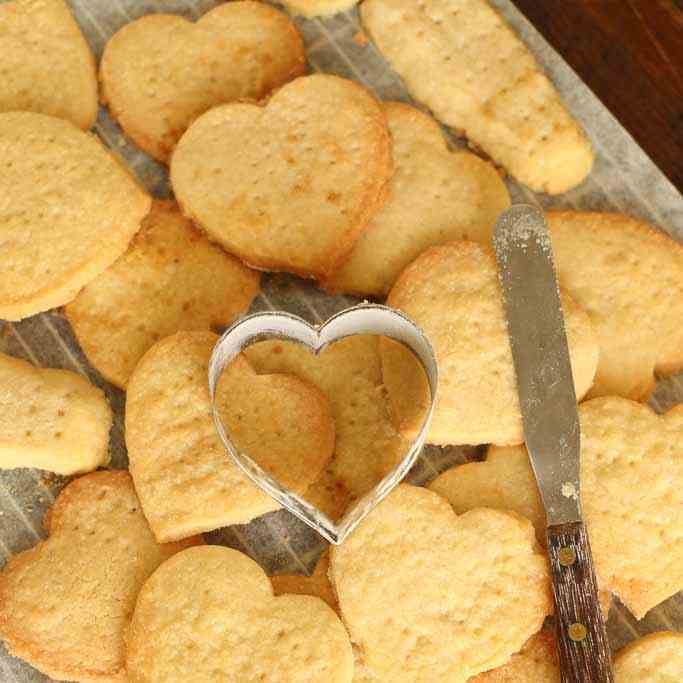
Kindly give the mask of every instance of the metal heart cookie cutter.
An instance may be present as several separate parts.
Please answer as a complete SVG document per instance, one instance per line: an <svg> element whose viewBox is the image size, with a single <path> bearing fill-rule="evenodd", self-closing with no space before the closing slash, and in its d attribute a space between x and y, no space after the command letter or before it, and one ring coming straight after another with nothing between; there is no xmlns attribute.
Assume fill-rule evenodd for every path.
<svg viewBox="0 0 683 683"><path fill-rule="evenodd" d="M405 477L417 458L423 446L434 409L438 383L438 371L436 358L430 342L416 325L400 312L382 305L362 304L345 310L333 316L320 326L312 326L300 317L284 312L259 313L248 316L234 324L224 333L215 346L209 363L208 376L214 422L220 438L233 462L259 487L332 544L339 545L378 503ZM373 489L354 504L337 523L300 496L288 490L266 472L245 452L237 448L221 420L216 403L216 392L219 380L226 366L239 354L251 345L261 341L277 339L303 344L316 356L328 346L347 337L360 334L384 336L402 344L410 350L420 364L426 376L430 395L430 404L418 433L404 457Z"/></svg>

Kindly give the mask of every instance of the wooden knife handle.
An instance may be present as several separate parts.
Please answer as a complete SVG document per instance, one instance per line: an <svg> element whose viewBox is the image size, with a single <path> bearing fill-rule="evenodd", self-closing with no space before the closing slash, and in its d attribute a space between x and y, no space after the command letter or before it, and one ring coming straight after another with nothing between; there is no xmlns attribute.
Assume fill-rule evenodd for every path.
<svg viewBox="0 0 683 683"><path fill-rule="evenodd" d="M613 683L614 679L612 669L610 648L598 597L597 585L588 537L583 523L578 522L549 527L547 532L549 557L556 610L557 636L563 683Z"/></svg>

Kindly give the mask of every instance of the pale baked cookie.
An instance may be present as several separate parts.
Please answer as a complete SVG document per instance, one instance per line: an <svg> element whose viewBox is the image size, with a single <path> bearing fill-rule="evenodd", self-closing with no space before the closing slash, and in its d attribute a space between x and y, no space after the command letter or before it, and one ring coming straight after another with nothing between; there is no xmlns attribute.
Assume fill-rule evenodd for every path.
<svg viewBox="0 0 683 683"><path fill-rule="evenodd" d="M110 382L124 389L139 359L156 342L180 330L216 329L227 326L248 308L259 289L259 275L212 243L182 215L174 202L155 201L151 211L125 254L113 265L84 288L65 310L79 343L90 361Z"/></svg>
<svg viewBox="0 0 683 683"><path fill-rule="evenodd" d="M432 118L413 107L398 103L386 103L385 109L391 134L395 172L389 186L389 198L373 219L340 269L324 284L330 290L351 292L379 297L385 297L403 269L428 247L455 239L467 239L489 244L496 218L510 205L508 192L499 174L491 164L468 152L449 150L439 126Z"/></svg>
<svg viewBox="0 0 683 683"><path fill-rule="evenodd" d="M348 10L355 6L360 0L280 0L291 12L311 18L318 16L325 16Z"/></svg>
<svg viewBox="0 0 683 683"><path fill-rule="evenodd" d="M77 129L73 124L57 118L29 112L0 113L0 157L3 161L0 176L0 194L12 201L5 201L0 208L0 318L17 320L66 303L75 297L78 291L114 262L125 250L150 207L150 199L128 173L97 139Z"/></svg>
<svg viewBox="0 0 683 683"><path fill-rule="evenodd" d="M528 640L520 652L514 654L508 662L502 666L469 679L469 683L561 683L555 636L549 631L541 631Z"/></svg>
<svg viewBox="0 0 683 683"><path fill-rule="evenodd" d="M180 332L159 342L144 355L130 379L126 404L126 440L131 472L147 518L158 540L169 541L233 524L245 523L280 506L260 490L232 463L216 432L212 417L207 379L208 362L218 336L210 332ZM221 378L219 398L223 419L235 443L285 486L300 494L316 479L332 454L334 446L334 424L327 401L319 390L298 378L282 374L257 375L244 357L238 357Z"/></svg>
<svg viewBox="0 0 683 683"><path fill-rule="evenodd" d="M130 683L168 683L242 681L317 683L350 683L353 675L353 659L348 635L336 614L321 599L300 595L275 596L267 576L254 561L234 550L216 545L186 550L162 565L144 585L137 601L127 641L126 664Z"/></svg>
<svg viewBox="0 0 683 683"><path fill-rule="evenodd" d="M594 385L588 396L620 395L637 400L647 400L655 385L654 374L670 375L683 369L683 246L645 222L622 214L565 212L549 212L548 219L553 248L561 283L591 317L600 348L600 356Z"/></svg>
<svg viewBox="0 0 683 683"><path fill-rule="evenodd" d="M0 112L15 111L31 111L66 119L85 131L92 126L97 114L97 83L95 61L88 45L64 0L14 0L0 4L0 70L2 85L0 89Z"/></svg>
<svg viewBox="0 0 683 683"><path fill-rule="evenodd" d="M515 515L482 508L456 516L447 501L429 490L402 484L378 505L341 546L332 548L331 576L339 601L342 617L371 674L381 681L420 683L442 680L460 683L481 672L505 664L542 625L551 608L547 562L538 549L531 523Z"/></svg>
<svg viewBox="0 0 683 683"><path fill-rule="evenodd" d="M655 632L635 641L618 652L615 658L614 669L616 683L674 683L683 680L683 633L667 632Z"/></svg>
<svg viewBox="0 0 683 683"><path fill-rule="evenodd" d="M0 353L0 465L0 469L23 467L33 467L65 475L71 475L90 471L109 462L108 442L113 415L103 392L77 373L62 369L38 368L23 360Z"/></svg>
<svg viewBox="0 0 683 683"><path fill-rule="evenodd" d="M600 587L615 593L637 618L641 618L653 607L683 588L683 458L679 447L683 432L683 406L676 407L663 416L657 416L647 407L619 397L606 397L587 401L579 406L581 429L581 489L583 513L588 529ZM457 513L482 505L513 510L529 518L536 527L539 538L545 537L545 517L525 449L519 448L491 448L486 462L456 467L439 476L429 487L448 499Z"/></svg>
<svg viewBox="0 0 683 683"><path fill-rule="evenodd" d="M387 304L404 312L421 327L432 343L439 363L440 381L437 403L427 441L438 444L517 444L524 440L513 365L494 256L490 248L464 241L430 248L405 269L390 292ZM422 411L428 398L421 369L402 346L383 339L381 345L383 374L400 431L409 436L415 434L422 420ZM568 296L561 294L577 397L582 397L591 385L598 359L598 348L588 316Z"/></svg>
<svg viewBox="0 0 683 683"><path fill-rule="evenodd" d="M358 335L340 341L327 348L318 356L313 356L306 348L293 343L274 341L261 342L247 349L246 354L257 372L292 373L318 387L328 398L336 426L336 440L334 454L322 475L306 492L306 498L332 516L339 517L351 502L371 490L406 454L408 443L398 435L392 423L388 402L382 382L377 336Z"/></svg>
<svg viewBox="0 0 683 683"><path fill-rule="evenodd" d="M73 481L61 492L44 522L50 538L12 558L0 573L0 636L11 653L25 660L45 674L59 680L94 682L127 681L124 665L124 633L133 612L138 592L146 579L163 561L179 550L202 541L192 538L181 544L157 545L145 520L128 473L123 471L109 471L90 474Z"/></svg>
<svg viewBox="0 0 683 683"><path fill-rule="evenodd" d="M259 100L276 88L305 71L304 45L298 32L285 14L262 2L238 1L220 5L192 23L179 16L167 14L150 14L123 26L107 43L100 66L103 99L108 105L112 115L137 145L157 159L167 162L178 140L193 120L216 105L239 100Z"/></svg>
<svg viewBox="0 0 683 683"><path fill-rule="evenodd" d="M218 106L197 119L182 137L171 160L171 178L176 197L184 212L199 224L210 237L253 267L269 270L284 270L310 277L325 278L341 263L384 199L384 190L392 171L390 140L383 109L361 85L335 76L317 74L297 79L279 89L264 107L243 103Z"/></svg>
<svg viewBox="0 0 683 683"><path fill-rule="evenodd" d="M329 551L326 550L321 556L311 576L307 576L300 574L285 574L275 575L270 577L275 595L292 594L312 595L321 598L335 611L339 611L338 603L328 576L329 566Z"/></svg>
<svg viewBox="0 0 683 683"><path fill-rule="evenodd" d="M446 498L451 504L457 514L479 507L513 511L530 520L535 527L538 541L544 548L547 544L546 516L541 503L536 482L525 450L520 447L494 447L489 449L486 460L482 462L473 462L451 468L434 479L427 487ZM604 616L608 616L612 602L611 595L608 590L602 590L599 597ZM590 495L582 484L582 496Z"/></svg>
<svg viewBox="0 0 683 683"><path fill-rule="evenodd" d="M412 96L427 105L441 121L460 131L517 179L534 190L555 194L564 192L579 184L590 172L594 156L590 143L581 129L564 107L556 90L524 44L487 0L366 0L361 7L362 21L380 50L403 79Z"/></svg>

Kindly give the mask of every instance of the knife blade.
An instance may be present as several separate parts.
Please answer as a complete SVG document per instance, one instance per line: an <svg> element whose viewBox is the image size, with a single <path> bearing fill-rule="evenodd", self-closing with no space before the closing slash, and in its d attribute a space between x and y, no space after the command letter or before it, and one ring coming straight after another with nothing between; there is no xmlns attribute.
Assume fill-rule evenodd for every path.
<svg viewBox="0 0 683 683"><path fill-rule="evenodd" d="M588 537L581 516L580 481L580 426L563 315L550 238L542 211L527 205L515 205L498 217L494 233L494 246L498 267L503 305L514 366L526 446L547 517L548 549L555 602L559 653L563 681L567 683L613 682L610 652L604 622L597 597L597 586Z"/></svg>

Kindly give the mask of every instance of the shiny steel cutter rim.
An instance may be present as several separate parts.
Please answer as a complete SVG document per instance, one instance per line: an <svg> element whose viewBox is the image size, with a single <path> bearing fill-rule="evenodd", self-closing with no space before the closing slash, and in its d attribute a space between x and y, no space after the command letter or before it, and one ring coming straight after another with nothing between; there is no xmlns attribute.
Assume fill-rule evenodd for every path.
<svg viewBox="0 0 683 683"><path fill-rule="evenodd" d="M209 363L208 378L214 423L219 436L231 459L251 481L331 543L339 545L384 497L403 480L416 460L424 444L434 411L438 385L438 369L436 357L430 342L417 325L400 312L385 306L373 304L363 304L345 310L333 316L320 326L314 326L298 316L284 312L269 312L250 315L232 325L221 337L214 348ZM430 403L418 432L403 458L373 489L360 499L336 522L302 497L288 490L261 468L247 453L236 448L219 415L216 403L216 390L223 371L236 356L250 346L260 341L276 339L300 343L316 355L335 342L356 334L367 334L387 337L404 345L413 353L425 373L429 389Z"/></svg>

